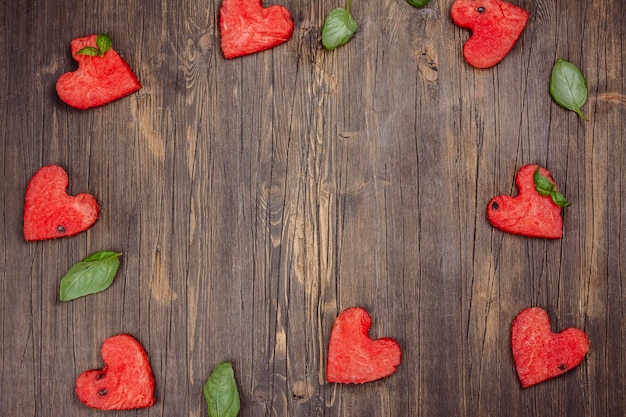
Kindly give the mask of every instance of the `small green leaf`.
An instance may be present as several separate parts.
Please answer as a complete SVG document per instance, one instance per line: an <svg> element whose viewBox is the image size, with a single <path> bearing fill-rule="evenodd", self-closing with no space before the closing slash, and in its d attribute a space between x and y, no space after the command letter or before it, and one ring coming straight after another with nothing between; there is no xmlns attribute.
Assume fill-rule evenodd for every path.
<svg viewBox="0 0 626 417"><path fill-rule="evenodd" d="M539 167L534 171L534 182L536 186L537 192L543 196L550 195L554 190L555 186L547 177L543 176L540 172Z"/></svg>
<svg viewBox="0 0 626 417"><path fill-rule="evenodd" d="M206 383L203 390L207 404L209 417L236 417L240 409L240 399L233 371L232 364L228 362L222 362L216 366Z"/></svg>
<svg viewBox="0 0 626 417"><path fill-rule="evenodd" d="M571 206L571 204L560 192L556 191L551 194L552 201L553 200L558 206L562 207L566 207Z"/></svg>
<svg viewBox="0 0 626 417"><path fill-rule="evenodd" d="M120 264L119 257L122 253L110 251L100 251L91 255L79 262L73 265L63 277L60 283L60 297L61 301L69 301L83 296L100 292L108 288L112 284Z"/></svg>
<svg viewBox="0 0 626 417"><path fill-rule="evenodd" d="M431 0L407 0L407 4L408 3L412 6L418 8L422 8L426 6L429 2Z"/></svg>
<svg viewBox="0 0 626 417"><path fill-rule="evenodd" d="M96 40L96 44L100 52L101 57L102 56L111 49L112 45L112 41L109 36L105 34L102 34L98 35Z"/></svg>
<svg viewBox="0 0 626 417"><path fill-rule="evenodd" d="M550 196L554 203L561 207L567 207L571 205L560 192L556 191L556 186L547 177L543 176L540 171L538 166L534 173L534 182L538 193L543 196Z"/></svg>
<svg viewBox="0 0 626 417"><path fill-rule="evenodd" d="M584 121L588 120L582 113L581 108L586 102L588 97L587 82L581 71L572 63L563 59L558 58L552 70L550 81L550 92L553 98L558 104L567 109L576 112Z"/></svg>
<svg viewBox="0 0 626 417"><path fill-rule="evenodd" d="M552 194L552 190L544 189L541 188L537 186L536 189L538 193L542 196L548 196Z"/></svg>
<svg viewBox="0 0 626 417"><path fill-rule="evenodd" d="M325 21L322 30L322 44L326 49L331 50L348 42L354 35L358 29L358 25L356 21L351 15L349 9L349 0L346 8L336 8L330 12Z"/></svg>
<svg viewBox="0 0 626 417"><path fill-rule="evenodd" d="M91 46L87 46L77 51L75 55L83 55L94 56L98 56L100 55L100 51L96 48Z"/></svg>
<svg viewBox="0 0 626 417"><path fill-rule="evenodd" d="M88 46L83 48L76 52L75 56L81 54L92 56L98 56L103 57L105 53L111 49L112 45L112 41L108 35L104 34L99 34L96 38L96 47Z"/></svg>

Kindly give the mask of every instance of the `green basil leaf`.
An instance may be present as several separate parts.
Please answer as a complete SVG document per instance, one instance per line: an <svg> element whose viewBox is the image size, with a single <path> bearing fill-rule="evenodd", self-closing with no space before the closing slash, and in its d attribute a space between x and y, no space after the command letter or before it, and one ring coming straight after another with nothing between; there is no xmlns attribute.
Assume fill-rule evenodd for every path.
<svg viewBox="0 0 626 417"><path fill-rule="evenodd" d="M233 371L232 364L228 362L222 362L216 366L206 383L203 390L207 404L209 417L236 417L240 409L240 399Z"/></svg>
<svg viewBox="0 0 626 417"><path fill-rule="evenodd" d="M555 186L547 177L543 176L540 172L539 167L534 171L534 182L538 193L544 196L550 195L554 190Z"/></svg>
<svg viewBox="0 0 626 417"><path fill-rule="evenodd" d="M112 284L120 264L119 257L122 253L110 251L100 251L91 255L79 262L73 265L63 277L60 283L60 297L61 301L69 301L83 296L100 292L108 288Z"/></svg>
<svg viewBox="0 0 626 417"><path fill-rule="evenodd" d="M558 58L552 70L550 81L550 92L553 98L558 104L567 109L575 112L584 120L588 120L582 113L581 108L586 102L588 97L587 82L581 71L572 63L563 59Z"/></svg>
<svg viewBox="0 0 626 417"><path fill-rule="evenodd" d="M566 207L571 206L571 203L568 201L566 199L560 192L556 191L551 194L552 201L553 200L558 206L562 207Z"/></svg>
<svg viewBox="0 0 626 417"><path fill-rule="evenodd" d="M408 3L412 6L418 8L422 8L426 6L429 2L431 0L407 0Z"/></svg>
<svg viewBox="0 0 626 417"><path fill-rule="evenodd" d="M112 41L109 36L105 34L101 34L97 36L96 40L96 44L100 52L101 57L102 56L111 49L112 45Z"/></svg>
<svg viewBox="0 0 626 417"><path fill-rule="evenodd" d="M91 46L87 46L77 51L75 55L83 55L94 56L98 56L100 55L100 51L96 48Z"/></svg>
<svg viewBox="0 0 626 417"><path fill-rule="evenodd" d="M567 207L571 205L566 199L560 192L556 191L556 187L547 177L543 176L540 171L538 166L534 173L534 182L538 193L543 196L550 196L554 203L561 207Z"/></svg>
<svg viewBox="0 0 626 417"><path fill-rule="evenodd" d="M550 190L543 189L539 187L536 187L537 192L542 196L548 196L552 194L552 191Z"/></svg>
<svg viewBox="0 0 626 417"><path fill-rule="evenodd" d="M337 8L330 12L325 21L322 30L322 44L326 49L331 50L348 42L354 35L358 29L358 25L354 18L350 15L349 8Z"/></svg>

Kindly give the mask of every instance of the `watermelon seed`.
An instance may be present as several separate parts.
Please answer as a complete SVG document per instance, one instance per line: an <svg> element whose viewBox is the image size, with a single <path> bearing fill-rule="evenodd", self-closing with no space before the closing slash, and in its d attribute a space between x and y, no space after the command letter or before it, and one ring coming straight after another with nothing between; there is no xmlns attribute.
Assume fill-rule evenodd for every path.
<svg viewBox="0 0 626 417"><path fill-rule="evenodd" d="M96 379L101 379L105 377L105 374L103 373L101 373L97 375Z"/></svg>
<svg viewBox="0 0 626 417"><path fill-rule="evenodd" d="M477 12L482 13L483 13L485 12L485 8L481 6L482 7L478 7L477 9Z"/></svg>
<svg viewBox="0 0 626 417"><path fill-rule="evenodd" d="M494 201L491 206L492 209L494 210L498 210L499 208L499 207L498 203Z"/></svg>
<svg viewBox="0 0 626 417"><path fill-rule="evenodd" d="M63 225L59 225L57 228L57 231L61 233L65 232L66 229L65 228Z"/></svg>
<svg viewBox="0 0 626 417"><path fill-rule="evenodd" d="M98 394L102 396L109 394L107 393L109 392L105 389L101 389L103 390L98 391Z"/></svg>

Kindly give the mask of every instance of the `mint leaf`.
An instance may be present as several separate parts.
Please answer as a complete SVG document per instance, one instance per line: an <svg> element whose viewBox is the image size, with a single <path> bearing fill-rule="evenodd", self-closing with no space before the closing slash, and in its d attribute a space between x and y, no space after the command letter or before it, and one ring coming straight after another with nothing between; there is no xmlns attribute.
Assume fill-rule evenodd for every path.
<svg viewBox="0 0 626 417"><path fill-rule="evenodd" d="M431 0L407 0L407 4L408 3L412 6L418 8L422 8L426 6L429 2Z"/></svg>
<svg viewBox="0 0 626 417"><path fill-rule="evenodd" d="M571 206L571 203L568 201L566 199L560 192L555 191L551 196L552 200L558 205L561 207L566 207Z"/></svg>
<svg viewBox="0 0 626 417"><path fill-rule="evenodd" d="M95 56L99 56L100 54L100 50L94 47L88 46L77 51L75 55L80 55L80 54L84 55Z"/></svg>
<svg viewBox="0 0 626 417"><path fill-rule="evenodd" d="M556 191L556 186L547 177L543 176L540 171L538 166L534 173L534 181L536 189L539 194L543 196L550 196L554 203L561 207L567 207L571 205L560 192Z"/></svg>
<svg viewBox="0 0 626 417"><path fill-rule="evenodd" d="M358 29L358 25L356 21L350 13L350 0L347 0L346 8L337 8L331 11L325 20L322 30L322 44L326 49L331 50L348 42L354 35Z"/></svg>
<svg viewBox="0 0 626 417"><path fill-rule="evenodd" d="M588 97L587 82L581 71L572 63L563 59L559 58L553 67L550 80L550 92L553 98L558 104L567 109L576 112L584 121L588 120L582 113L581 108L586 102Z"/></svg>
<svg viewBox="0 0 626 417"><path fill-rule="evenodd" d="M81 49L77 51L75 55L84 54L82 55L97 56L103 57L112 47L112 41L108 35L104 34L99 34L96 39L96 47L88 46Z"/></svg>
<svg viewBox="0 0 626 417"><path fill-rule="evenodd" d="M537 192L543 196L550 195L554 190L555 186L547 177L543 176L540 172L539 167L534 171L534 182L536 186Z"/></svg>
<svg viewBox="0 0 626 417"><path fill-rule="evenodd" d="M119 257L122 253L110 251L100 251L91 255L79 262L73 265L63 277L60 283L60 301L69 301L83 296L100 292L108 288L112 284L120 264Z"/></svg>
<svg viewBox="0 0 626 417"><path fill-rule="evenodd" d="M100 56L102 56L111 49L112 45L112 41L109 36L105 34L102 34L98 35L96 40L96 44L100 52Z"/></svg>
<svg viewBox="0 0 626 417"><path fill-rule="evenodd" d="M240 399L231 362L222 362L216 366L205 385L203 391L207 404L209 417L236 417L240 409Z"/></svg>

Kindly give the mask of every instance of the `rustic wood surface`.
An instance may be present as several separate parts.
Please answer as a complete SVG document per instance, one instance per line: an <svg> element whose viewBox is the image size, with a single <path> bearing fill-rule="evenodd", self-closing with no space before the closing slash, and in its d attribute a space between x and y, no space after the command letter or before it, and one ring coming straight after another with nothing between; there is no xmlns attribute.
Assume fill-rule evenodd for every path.
<svg viewBox="0 0 626 417"><path fill-rule="evenodd" d="M290 41L270 51L226 61L220 50L219 0L87 1L0 1L1 186L0 281L0 416L206 416L202 387L214 366L225 359L233 363L242 401L240 416L416 417L493 416L626 416L626 192L626 3L621 0L511 0L532 13L526 29L511 53L494 68L480 71L465 64L460 51L470 32L455 26L449 17L450 0L432 0L426 9L417 10L402 0L352 1L352 13L361 26L351 42L333 51L324 51L319 38L325 14L344 2L291 0L263 4L284 4L292 13L296 28ZM75 378L84 370L101 367L100 346L105 338L125 331L135 336L147 349L156 379L156 404L146 410L100 413L81 404L73 392ZM141 91L103 107L85 111L73 110L59 100L54 88L58 75L76 68L68 49L72 38L100 32L109 34L142 83ZM581 365L563 376L523 390L519 385L510 350L510 324L519 310L536 305L548 310L554 332L576 326L588 333L591 348ZM489 225L485 208L491 196L517 194L513 179L518 168L530 162L547 166L572 206L564 210L564 237L559 240L530 239L503 233ZM366 308L373 317L371 337L394 337L403 349L403 361L395 375L362 386L325 383L327 345L332 324L341 310L356 305ZM75 237L27 244L22 236L24 189L37 168L56 163L69 171L69 193L90 192L100 201L100 218L90 230ZM74 262L104 248L124 252L115 283L104 292L68 302L58 301L59 280ZM550 70L559 56L574 62L588 78L589 102L583 107L588 123L555 104L548 92Z"/></svg>

